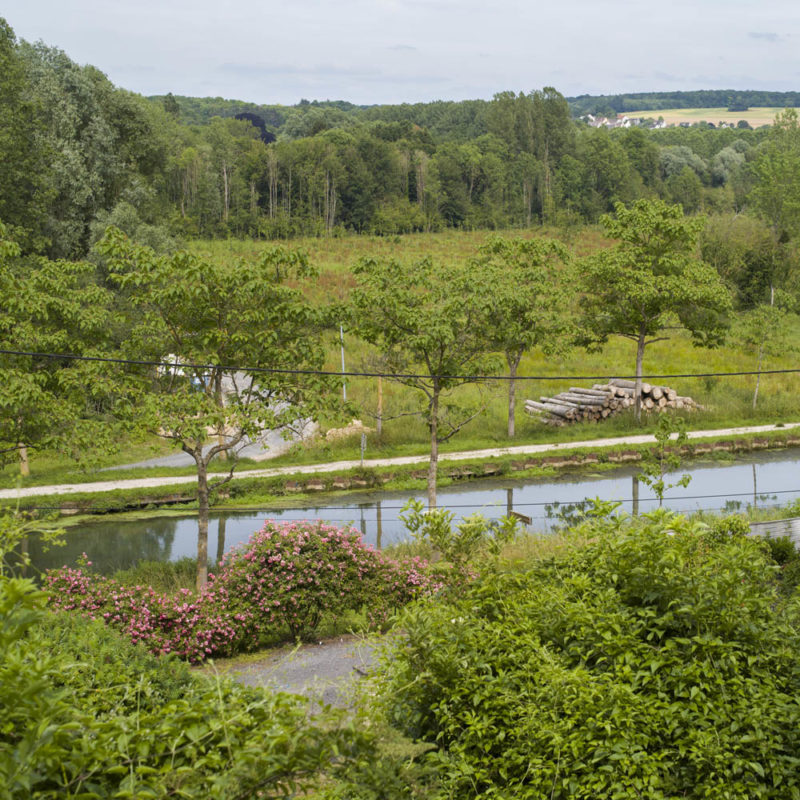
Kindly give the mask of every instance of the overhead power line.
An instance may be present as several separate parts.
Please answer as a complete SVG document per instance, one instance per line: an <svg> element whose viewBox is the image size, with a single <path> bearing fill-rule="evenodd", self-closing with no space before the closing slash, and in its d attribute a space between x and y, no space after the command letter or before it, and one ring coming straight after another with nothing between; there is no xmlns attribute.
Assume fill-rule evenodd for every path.
<svg viewBox="0 0 800 800"><path fill-rule="evenodd" d="M0 349L0 355L4 355L108 363L135 366L148 366L170 369L180 368L204 371L218 369L224 372L245 372L255 374L298 375L312 375L338 377L382 378L399 380L437 378L441 380L496 381L607 381L614 378L635 380L637 376L628 374L560 375L530 375L513 377L506 375L433 375L426 373L396 373L372 371L350 371L256 367L239 365L199 364L184 362L170 362L65 354ZM642 376L642 381L647 382L658 379L725 377L790 374L800 373L800 368L722 372L649 374Z"/></svg>

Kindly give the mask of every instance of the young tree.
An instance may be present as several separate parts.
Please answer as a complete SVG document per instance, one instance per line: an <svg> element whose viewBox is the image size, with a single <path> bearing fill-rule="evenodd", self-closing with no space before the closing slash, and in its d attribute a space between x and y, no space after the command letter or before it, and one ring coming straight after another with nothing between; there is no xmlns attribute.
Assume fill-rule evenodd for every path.
<svg viewBox="0 0 800 800"><path fill-rule="evenodd" d="M473 268L481 275L490 308L489 330L493 347L503 353L509 368L508 399L508 437L513 438L515 434L516 375L522 356L534 347L540 347L548 354L563 350L566 345L566 333L569 326L568 315L569 296L564 266L569 262L569 253L563 245L550 239L510 240L497 236L492 238L481 248L479 256L473 261Z"/></svg>
<svg viewBox="0 0 800 800"><path fill-rule="evenodd" d="M207 261L184 251L159 257L150 249L133 244L116 229L110 228L98 247L108 258L113 280L131 293L134 326L127 347L131 358L161 361L177 359L193 367L147 371L132 385L127 414L139 427L172 441L195 460L198 484L198 589L207 579L209 495L232 478L239 449L266 430L291 430L335 396L321 378L270 371L320 369L324 361L321 315L307 303L299 289L286 285L287 278L311 274L305 254L276 247L266 250L257 261L231 265ZM209 482L209 463L223 453L229 457L228 474ZM242 371L231 372L230 365L242 366Z"/></svg>
<svg viewBox="0 0 800 800"><path fill-rule="evenodd" d="M712 347L721 341L727 325L726 315L731 307L730 295L715 270L695 257L695 244L704 219L684 217L681 207L654 200L640 200L629 207L617 203L616 217L604 216L601 221L609 236L619 240L618 244L584 259L580 265L582 294L583 330L579 339L585 346L599 348L613 334L633 340L636 344L636 360L635 415L637 422L641 420L641 388L644 353L648 344L669 338L670 332L681 329L689 331L695 344Z"/></svg>
<svg viewBox="0 0 800 800"><path fill-rule="evenodd" d="M786 310L773 304L763 303L740 314L734 333L736 340L745 348L753 352L756 357L756 369L757 373L753 396L752 409L756 409L760 385L761 373L765 356L783 355L797 348L791 340Z"/></svg>
<svg viewBox="0 0 800 800"><path fill-rule="evenodd" d="M430 456L427 487L429 508L436 507L436 486L439 444L449 439L479 413L443 404L443 398L459 386L475 382L475 375L485 374L496 366L496 360L489 355L493 347L489 337L489 308L483 275L470 264L438 264L428 257L407 266L395 260L380 260L364 258L353 268L357 285L351 296L352 326L363 339L379 348L388 371L399 376L393 379L418 391L424 398L424 413L430 432Z"/></svg>
<svg viewBox="0 0 800 800"><path fill-rule="evenodd" d="M653 447L645 452L638 478L653 490L659 502L659 509L663 506L664 495L668 489L679 487L687 487L691 481L691 474L684 474L673 483L666 483L666 476L680 467L679 449L687 439L685 420L667 413L661 413L654 434L656 441Z"/></svg>

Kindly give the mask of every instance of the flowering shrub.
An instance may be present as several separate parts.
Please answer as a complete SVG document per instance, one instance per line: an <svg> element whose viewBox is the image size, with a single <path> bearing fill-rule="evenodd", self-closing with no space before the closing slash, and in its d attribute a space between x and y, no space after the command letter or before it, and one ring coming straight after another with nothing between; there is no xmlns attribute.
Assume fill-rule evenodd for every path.
<svg viewBox="0 0 800 800"><path fill-rule="evenodd" d="M174 595L161 594L146 586L125 586L113 579L95 576L80 568L74 569L66 568L49 572L46 579L51 608L58 611L78 611L93 619L100 619L127 635L133 643L143 642L151 652L164 654L172 652L194 663L213 655L231 655L241 649L248 640L252 641L253 622L246 614L229 612L224 609L224 594L210 586L198 596L184 588Z"/></svg>
<svg viewBox="0 0 800 800"><path fill-rule="evenodd" d="M417 558L394 561L363 543L360 533L319 522L299 522L279 523L268 520L244 547L231 551L221 563L221 568L199 595L184 588L175 594L162 594L147 586L126 586L113 579L94 576L82 566L51 571L45 578L53 610L74 611L99 619L127 634L133 642L143 642L151 652L163 654L172 652L195 663L212 656L225 656L256 647L265 635L287 633L291 639L307 635L317 627L323 614L339 615L366 607L368 622L373 626L383 625L391 611L441 587L428 573L425 562Z"/></svg>

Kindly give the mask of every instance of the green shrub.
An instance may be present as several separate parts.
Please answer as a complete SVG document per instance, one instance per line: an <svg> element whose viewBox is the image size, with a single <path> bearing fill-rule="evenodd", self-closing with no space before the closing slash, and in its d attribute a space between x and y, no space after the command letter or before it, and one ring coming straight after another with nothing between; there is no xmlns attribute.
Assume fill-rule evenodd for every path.
<svg viewBox="0 0 800 800"><path fill-rule="evenodd" d="M446 798L665 798L800 798L800 618L797 601L782 604L776 586L776 569L759 542L735 535L715 544L706 527L663 512L636 519L586 521L579 532L583 544L522 574L489 573L438 604L419 604L406 611L401 622L407 634L387 664L388 681L385 701L389 717L407 734L435 743Z"/></svg>
<svg viewBox="0 0 800 800"><path fill-rule="evenodd" d="M746 517L740 514L735 514L721 517L715 517L711 522L710 529L707 535L708 540L715 543L721 543L731 538L748 536L750 532L750 525Z"/></svg>
<svg viewBox="0 0 800 800"><path fill-rule="evenodd" d="M798 553L794 543L789 536L784 536L780 537L767 537L765 541L771 557L777 565L784 566L797 559Z"/></svg>
<svg viewBox="0 0 800 800"><path fill-rule="evenodd" d="M298 698L265 692L226 681L191 677L182 666L168 659L155 659L110 631L87 620L52 620L43 609L45 596L28 581L0 577L0 797L16 800L70 798L88 800L113 797L160 798L164 797L236 799L290 797L308 792L342 765L363 760L371 745L366 738L332 717L323 722L309 719L306 705Z"/></svg>

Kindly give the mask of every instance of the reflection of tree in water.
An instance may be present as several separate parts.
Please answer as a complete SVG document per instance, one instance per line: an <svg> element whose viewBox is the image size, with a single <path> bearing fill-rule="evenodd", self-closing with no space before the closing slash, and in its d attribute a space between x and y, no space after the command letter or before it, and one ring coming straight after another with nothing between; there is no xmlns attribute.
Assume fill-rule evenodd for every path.
<svg viewBox="0 0 800 800"><path fill-rule="evenodd" d="M592 501L585 499L584 500L572 503L562 503L555 501L544 506L546 518L555 520L559 523L554 526L554 530L571 527L584 519L586 509L592 505Z"/></svg>
<svg viewBox="0 0 800 800"><path fill-rule="evenodd" d="M72 567L83 553L87 554L95 570L103 574L133 567L141 560L166 561L170 559L178 518L158 517L153 519L131 522L115 522L93 523L86 529L78 531L66 530L63 537L65 544L44 550L39 536L30 536L29 549L34 573L67 565Z"/></svg>

